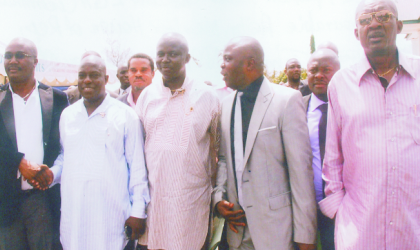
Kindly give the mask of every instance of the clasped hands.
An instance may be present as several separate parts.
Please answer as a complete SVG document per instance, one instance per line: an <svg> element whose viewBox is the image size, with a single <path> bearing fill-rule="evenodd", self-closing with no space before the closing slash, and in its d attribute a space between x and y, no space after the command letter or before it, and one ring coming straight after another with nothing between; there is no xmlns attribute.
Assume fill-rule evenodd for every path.
<svg viewBox="0 0 420 250"><path fill-rule="evenodd" d="M28 183L33 186L33 187L41 190L45 190L48 189L49 185L53 182L54 176L52 172L46 164L39 165L31 162L25 159L22 159L19 166L19 170L22 176L23 176L23 180L28 180Z"/></svg>
<svg viewBox="0 0 420 250"><path fill-rule="evenodd" d="M243 218L245 218L245 214L243 210L233 210L233 208L234 204L224 200L221 201L216 204L216 208L218 212L221 216L225 218L228 223L229 227L233 232L238 233L236 226L243 226L247 225L243 222ZM314 244L296 243L299 249L302 250L316 250L316 245Z"/></svg>

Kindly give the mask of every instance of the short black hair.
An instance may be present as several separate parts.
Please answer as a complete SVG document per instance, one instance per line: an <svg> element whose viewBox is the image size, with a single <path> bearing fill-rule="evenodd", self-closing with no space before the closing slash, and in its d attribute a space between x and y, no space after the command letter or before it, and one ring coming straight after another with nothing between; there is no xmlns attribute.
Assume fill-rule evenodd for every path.
<svg viewBox="0 0 420 250"><path fill-rule="evenodd" d="M141 58L148 59L149 61L150 66L152 71L154 71L154 62L152 58L146 54L142 53L137 53L130 57L130 60L129 58L128 63L127 65L129 70L130 68L130 63L133 58Z"/></svg>

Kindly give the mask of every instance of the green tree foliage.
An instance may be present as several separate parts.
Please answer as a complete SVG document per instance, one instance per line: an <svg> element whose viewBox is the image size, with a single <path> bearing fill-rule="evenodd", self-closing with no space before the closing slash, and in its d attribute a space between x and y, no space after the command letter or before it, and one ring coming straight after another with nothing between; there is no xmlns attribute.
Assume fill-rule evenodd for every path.
<svg viewBox="0 0 420 250"><path fill-rule="evenodd" d="M278 84L286 83L287 81L287 76L284 71L285 70L276 71L275 69L272 73L268 72L265 68L264 73L264 75L270 82ZM303 80L307 78L307 72L305 68L302 68L301 79Z"/></svg>
<svg viewBox="0 0 420 250"><path fill-rule="evenodd" d="M315 52L315 42L314 35L311 35L310 40L310 53L313 54L311 53Z"/></svg>

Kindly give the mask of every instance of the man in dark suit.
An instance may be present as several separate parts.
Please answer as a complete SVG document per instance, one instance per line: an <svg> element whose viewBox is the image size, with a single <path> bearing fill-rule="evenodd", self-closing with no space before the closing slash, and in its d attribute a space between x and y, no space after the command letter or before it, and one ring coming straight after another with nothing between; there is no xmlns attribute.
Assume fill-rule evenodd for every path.
<svg viewBox="0 0 420 250"><path fill-rule="evenodd" d="M34 189L28 184L27 180L34 180L48 186L47 178L43 178L47 168L52 165L60 150L59 121L62 110L68 105L67 97L63 92L56 90L37 81L34 76L36 66L38 62L36 46L33 42L23 38L18 38L11 41L5 50L4 61L5 70L11 82L0 87L0 227L0 250L41 249L61 249L59 238L60 201L60 186L43 191Z"/></svg>
<svg viewBox="0 0 420 250"><path fill-rule="evenodd" d="M304 103L307 110L307 121L313 157L312 166L314 173L314 183L317 203L325 198L324 189L324 183L322 179L322 165L325 152L326 127L328 104L327 91L328 85L335 72L339 70L340 66L337 54L333 50L325 49L319 49L312 54L307 65L308 86L312 94L303 97ZM318 230L320 231L322 250L334 250L334 221L323 215L320 211L318 206L317 216L318 224Z"/></svg>

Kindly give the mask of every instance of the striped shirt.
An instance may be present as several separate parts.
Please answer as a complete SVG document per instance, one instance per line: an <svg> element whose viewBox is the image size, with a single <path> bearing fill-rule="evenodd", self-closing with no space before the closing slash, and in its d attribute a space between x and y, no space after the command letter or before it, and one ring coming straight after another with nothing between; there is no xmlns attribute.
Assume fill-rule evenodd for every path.
<svg viewBox="0 0 420 250"><path fill-rule="evenodd" d="M331 81L328 89L329 103L326 150L323 171L323 177L326 182L326 198L319 203L322 212L330 218L336 216L335 239L337 249L419 249L420 245L420 58L399 53L399 67L385 91L378 77L373 71L365 56L360 63L337 72Z"/></svg>
<svg viewBox="0 0 420 250"><path fill-rule="evenodd" d="M212 189L211 184L211 176L214 172L215 163L210 151L210 144L217 136L217 125L219 113L219 101L214 91L204 83L196 82L186 77L182 87L171 94L171 90L163 85L162 79L155 79L152 84L143 90L137 102L136 110L143 124L146 136L145 145L145 155L149 178L151 201L147 209L148 216L146 234L138 241L143 245L148 245L149 249L183 250L190 249L201 249L204 243L208 229L210 202Z"/></svg>

